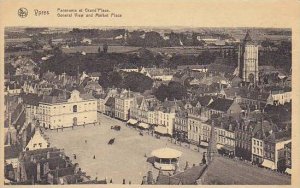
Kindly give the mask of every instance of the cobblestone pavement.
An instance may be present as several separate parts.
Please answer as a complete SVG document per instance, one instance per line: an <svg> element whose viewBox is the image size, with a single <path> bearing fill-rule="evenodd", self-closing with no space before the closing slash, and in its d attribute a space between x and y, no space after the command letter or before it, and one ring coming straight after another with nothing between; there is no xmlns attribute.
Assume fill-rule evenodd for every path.
<svg viewBox="0 0 300 188"><path fill-rule="evenodd" d="M166 146L181 151L183 154L179 161L180 170L184 168L186 161L188 161L190 165L201 163L203 148L198 152L198 148L189 149L187 145L183 146L180 146L170 142L170 138L164 138L158 139L144 132L143 136L139 135L139 131L134 128L127 127L124 122L99 114L100 125L87 125L84 127L67 128L62 131L50 130L44 131L49 138L52 147L63 148L65 151L66 155L70 157L74 163L78 163L82 169L84 171L93 178L104 179L105 177L109 180L112 179L114 183L122 183L123 179L125 179L127 184L130 180L132 184L140 184L144 175L146 175L147 171L152 170L155 178L156 178L158 171L151 164L146 161L147 157L151 157L151 152L156 149L161 148ZM112 125L118 125L122 126L120 131L111 130ZM115 138L114 144L108 146L108 142L111 138ZM77 156L76 161L73 157L73 153ZM95 160L93 158L95 154Z"/></svg>

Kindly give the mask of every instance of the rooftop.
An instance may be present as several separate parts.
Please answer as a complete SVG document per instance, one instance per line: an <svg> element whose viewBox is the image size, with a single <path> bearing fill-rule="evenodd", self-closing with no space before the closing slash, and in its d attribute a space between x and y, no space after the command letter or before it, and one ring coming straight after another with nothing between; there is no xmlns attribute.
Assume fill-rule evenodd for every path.
<svg viewBox="0 0 300 188"><path fill-rule="evenodd" d="M234 102L234 100L227 99L223 98L218 98L216 99L211 103L208 105L208 108L219 111L226 112L231 106Z"/></svg>
<svg viewBox="0 0 300 188"><path fill-rule="evenodd" d="M152 151L151 155L152 155L158 158L167 158L167 159L180 157L182 154L183 153L179 151L171 148L166 147L164 148L163 148Z"/></svg>

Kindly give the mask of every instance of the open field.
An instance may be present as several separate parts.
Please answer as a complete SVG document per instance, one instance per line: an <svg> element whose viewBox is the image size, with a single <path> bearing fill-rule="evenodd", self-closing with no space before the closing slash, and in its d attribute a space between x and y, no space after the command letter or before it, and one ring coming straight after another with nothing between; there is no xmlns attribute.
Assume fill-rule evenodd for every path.
<svg viewBox="0 0 300 188"><path fill-rule="evenodd" d="M200 163L202 158L202 152L205 150L199 152L170 143L166 138L157 139L145 133L144 136L140 136L137 131L133 128L126 127L123 122L100 115L99 114L99 119L101 119L101 125L89 125L84 128L82 127L76 127L74 130L70 129L59 130L58 133L56 130L52 131L49 130L45 131L49 138L52 147L64 148L66 155L70 157L74 163L79 163L80 167L89 175L93 178L103 179L107 177L109 181L112 177L113 183L122 183L123 177L127 184L129 180L133 184L140 184L144 175L150 170L152 169L155 179L158 173L158 170L154 169L150 163L146 162L147 158L144 156L150 157L153 150L167 146L174 149L180 150L183 154L179 161L180 169L184 168L186 161L188 161L190 165ZM113 125L121 125L121 131L114 131L109 128ZM115 138L115 142L112 146L107 144L111 138ZM73 154L77 154L77 159L73 160ZM95 154L96 159L92 159ZM86 139L88 143L84 143Z"/></svg>
<svg viewBox="0 0 300 188"><path fill-rule="evenodd" d="M61 50L65 53L74 53L83 51L87 53L98 53L98 50L99 46L101 47L101 50L103 50L102 45L99 45L97 46L77 46L68 48L64 48ZM124 46L109 46L108 51L109 53L113 52L118 53L126 53L132 51L138 50L141 47Z"/></svg>
<svg viewBox="0 0 300 188"><path fill-rule="evenodd" d="M174 54L172 53L186 55L191 55L198 54L206 50L214 50L219 51L221 47L222 48L233 48L229 46L217 47L219 46L199 47L189 46L186 46L182 47L168 47L146 48L149 50L153 52L154 54L161 53ZM99 46L102 48L102 44L98 46L77 46L69 48L62 48L63 52L68 53L74 53L83 51L87 53L98 53L98 51ZM118 53L127 53L134 52L141 48L142 47L126 46L109 46L108 51L109 53L113 52Z"/></svg>

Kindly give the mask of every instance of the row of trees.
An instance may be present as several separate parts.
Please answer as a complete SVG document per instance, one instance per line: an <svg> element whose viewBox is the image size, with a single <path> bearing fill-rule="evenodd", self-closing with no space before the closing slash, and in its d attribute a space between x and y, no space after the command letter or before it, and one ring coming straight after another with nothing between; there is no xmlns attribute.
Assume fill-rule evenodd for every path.
<svg viewBox="0 0 300 188"><path fill-rule="evenodd" d="M119 88L130 89L131 91L143 93L144 91L149 90L152 88L153 84L153 80L150 78L140 73L134 72L124 72L120 74L121 73L113 71L111 72L103 72L100 77L99 79L99 83L103 88L114 87Z"/></svg>
<svg viewBox="0 0 300 188"><path fill-rule="evenodd" d="M273 42L269 40L266 40L262 42L261 45L266 48L263 52L264 53L260 53L259 60L259 64L262 65L271 65L275 67L285 69L283 70L289 71L292 65L292 57L291 42L289 41L283 41L278 44L276 44ZM272 48L275 48L275 50L268 50Z"/></svg>
<svg viewBox="0 0 300 188"><path fill-rule="evenodd" d="M210 33L206 35L206 34L195 33L189 34L181 32L182 33L173 33L175 32L166 33L164 37L159 33L154 31L147 32L143 31L134 31L130 33L129 32L129 36L127 40L127 44L132 46L155 47L162 47L183 46L201 46L205 45L205 42L199 39L198 37L204 36L202 37L211 36L217 38L225 39L226 38L231 38L228 34L224 34Z"/></svg>
<svg viewBox="0 0 300 188"><path fill-rule="evenodd" d="M206 50L208 51L204 51L197 56L191 55L176 55L170 58L169 63L170 67L175 68L179 65L193 64L198 65L196 64L203 65L207 65L212 63L215 62L216 58L219 56L220 56L217 52L213 52Z"/></svg>
<svg viewBox="0 0 300 188"><path fill-rule="evenodd" d="M155 97L159 100L162 101L167 100L165 99L171 100L175 100L173 99L180 100L188 96L187 91L187 89L181 84L177 82L172 81L167 85L163 84L158 87L154 92Z"/></svg>

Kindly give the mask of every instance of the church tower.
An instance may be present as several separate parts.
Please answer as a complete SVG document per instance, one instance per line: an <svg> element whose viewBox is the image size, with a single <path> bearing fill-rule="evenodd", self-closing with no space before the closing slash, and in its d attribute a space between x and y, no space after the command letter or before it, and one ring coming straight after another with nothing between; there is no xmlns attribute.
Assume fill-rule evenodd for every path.
<svg viewBox="0 0 300 188"><path fill-rule="evenodd" d="M239 49L239 57L238 62L239 70L239 74L244 83L245 82L256 84L258 81L258 47L252 40L250 36L249 31L247 31L247 34L241 44L240 42Z"/></svg>
<svg viewBox="0 0 300 188"><path fill-rule="evenodd" d="M207 156L208 164L210 164L216 156L218 156L217 143L215 128L215 121L213 118L211 124L210 137L209 144L207 150Z"/></svg>

